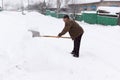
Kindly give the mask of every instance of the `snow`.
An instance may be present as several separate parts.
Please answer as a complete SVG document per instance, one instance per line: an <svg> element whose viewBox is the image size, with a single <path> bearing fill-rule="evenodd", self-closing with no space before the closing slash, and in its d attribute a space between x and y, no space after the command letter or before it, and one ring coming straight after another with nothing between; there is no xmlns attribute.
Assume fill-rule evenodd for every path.
<svg viewBox="0 0 120 80"><path fill-rule="evenodd" d="M3 11L5 12L0 12L0 38L0 80L120 80L120 62L119 64L120 58L119 59L120 54L120 50L119 49L120 45L119 40L120 42L120 26L111 26L93 25L87 24L83 22L77 22L84 28L85 32L82 39L81 47L80 58L75 58L70 54L69 54L72 49L73 45L73 44L72 40L67 39L55 38L46 38L40 37L36 38L32 38L32 34L27 30L31 29L34 30L39 31L41 35L56 35L61 31L64 26L64 22L60 19L53 18L49 16L45 16L40 14L36 12L26 12L26 15L23 15L19 12L9 12ZM67 33L65 36L69 36Z"/></svg>
<svg viewBox="0 0 120 80"><path fill-rule="evenodd" d="M120 12L120 7L110 7L104 6L100 6L100 8L99 6L97 10L103 10L109 12L111 13L109 14L115 14Z"/></svg>

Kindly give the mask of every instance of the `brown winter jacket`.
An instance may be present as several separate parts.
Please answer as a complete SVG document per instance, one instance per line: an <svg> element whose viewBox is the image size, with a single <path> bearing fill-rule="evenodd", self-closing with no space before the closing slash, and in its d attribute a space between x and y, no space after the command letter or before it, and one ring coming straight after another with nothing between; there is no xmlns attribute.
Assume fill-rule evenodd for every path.
<svg viewBox="0 0 120 80"><path fill-rule="evenodd" d="M65 23L65 26L61 33L58 34L58 36L61 36L68 32L69 32L70 35L73 40L80 35L84 33L84 30L83 29L79 24L72 20L69 20L69 21Z"/></svg>

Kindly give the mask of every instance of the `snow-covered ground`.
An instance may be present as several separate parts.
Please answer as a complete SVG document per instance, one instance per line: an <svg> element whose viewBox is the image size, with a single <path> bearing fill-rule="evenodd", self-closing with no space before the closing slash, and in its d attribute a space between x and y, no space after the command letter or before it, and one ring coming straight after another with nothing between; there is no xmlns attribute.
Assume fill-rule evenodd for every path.
<svg viewBox="0 0 120 80"><path fill-rule="evenodd" d="M32 34L28 30L30 29L38 31L43 35L55 35L55 36L61 31L64 26L64 22L60 19L53 18L49 16L45 16L35 12L26 13L26 15L23 15L19 12L9 12L3 11L5 12L0 12L0 80L120 80L120 49L120 35L119 37L120 31L120 26L111 26L93 25L87 24L83 22L79 22L80 25L84 28L85 32L82 39L81 47L80 58L74 58L70 53L72 49L73 45L73 44L72 40L67 39L49 38L45 38L41 37L37 38L32 38ZM69 36L67 33L65 36Z"/></svg>

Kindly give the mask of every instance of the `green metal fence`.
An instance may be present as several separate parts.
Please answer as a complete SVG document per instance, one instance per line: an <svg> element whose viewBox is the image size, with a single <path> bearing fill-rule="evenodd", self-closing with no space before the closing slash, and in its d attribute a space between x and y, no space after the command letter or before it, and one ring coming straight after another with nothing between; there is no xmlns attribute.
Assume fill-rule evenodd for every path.
<svg viewBox="0 0 120 80"><path fill-rule="evenodd" d="M97 21L98 24L107 25L117 25L118 20L119 19L114 17L102 16L98 15L97 18L98 18Z"/></svg>
<svg viewBox="0 0 120 80"><path fill-rule="evenodd" d="M76 15L75 19L78 21L82 21L83 19L82 15Z"/></svg>
<svg viewBox="0 0 120 80"><path fill-rule="evenodd" d="M81 21L85 21L87 23L92 24L96 24L109 25L117 25L118 19L117 17L103 16L101 16L96 13L82 13L82 15L77 14L75 18L76 20ZM53 11L47 10L46 13L46 15L49 15L53 17L60 18L64 18L62 17L66 14L64 13L59 13L57 17L57 15L55 11Z"/></svg>
<svg viewBox="0 0 120 80"><path fill-rule="evenodd" d="M86 22L92 24L96 24L97 22L97 13L83 13L82 15L82 19Z"/></svg>
<svg viewBox="0 0 120 80"><path fill-rule="evenodd" d="M51 11L50 10L46 10L46 15L51 15Z"/></svg>
<svg viewBox="0 0 120 80"><path fill-rule="evenodd" d="M51 11L50 14L52 17L57 17L57 15L55 11Z"/></svg>
<svg viewBox="0 0 120 80"><path fill-rule="evenodd" d="M53 17L60 18L64 18L62 17L66 14L64 13L60 13L57 15L58 14L54 11L46 10L46 15L49 15Z"/></svg>
<svg viewBox="0 0 120 80"><path fill-rule="evenodd" d="M98 24L107 25L111 25L112 26L117 25L118 21L118 18L116 17L105 16L101 16L96 13L84 13L81 15L76 15L76 20L81 21L83 20L84 21L91 24Z"/></svg>
<svg viewBox="0 0 120 80"><path fill-rule="evenodd" d="M66 13L59 13L58 16L58 18L63 18L65 14L66 16Z"/></svg>

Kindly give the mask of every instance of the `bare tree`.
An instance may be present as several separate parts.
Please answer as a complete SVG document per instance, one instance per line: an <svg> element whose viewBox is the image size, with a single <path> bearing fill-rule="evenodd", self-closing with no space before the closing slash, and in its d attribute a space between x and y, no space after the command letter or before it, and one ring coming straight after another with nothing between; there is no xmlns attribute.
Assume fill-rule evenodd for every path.
<svg viewBox="0 0 120 80"><path fill-rule="evenodd" d="M65 6L67 9L68 6L68 2L71 0L65 0Z"/></svg>
<svg viewBox="0 0 120 80"><path fill-rule="evenodd" d="M57 0L57 18L58 16L58 15L60 11L61 1L59 0Z"/></svg>
<svg viewBox="0 0 120 80"><path fill-rule="evenodd" d="M29 11L30 4L30 0L28 0L28 9Z"/></svg>
<svg viewBox="0 0 120 80"><path fill-rule="evenodd" d="M4 4L3 0L2 1L2 10L4 8Z"/></svg>
<svg viewBox="0 0 120 80"><path fill-rule="evenodd" d="M64 0L57 0L57 18L59 13L60 13L61 5L62 5Z"/></svg>
<svg viewBox="0 0 120 80"><path fill-rule="evenodd" d="M100 0L100 2L103 2L105 0Z"/></svg>
<svg viewBox="0 0 120 80"><path fill-rule="evenodd" d="M76 12L76 6L75 2L76 4L75 0L72 0L73 6L73 20L75 20Z"/></svg>
<svg viewBox="0 0 120 80"><path fill-rule="evenodd" d="M46 14L46 8L47 8L45 0L43 1L45 2L42 2L41 8L42 14Z"/></svg>
<svg viewBox="0 0 120 80"><path fill-rule="evenodd" d="M24 10L24 5L23 0L21 0L21 9L22 15L25 15Z"/></svg>

